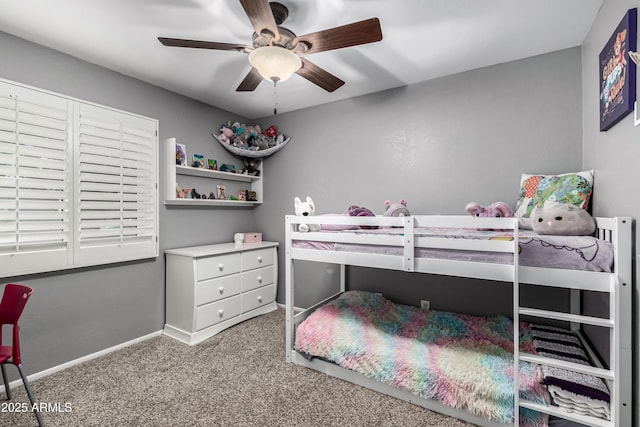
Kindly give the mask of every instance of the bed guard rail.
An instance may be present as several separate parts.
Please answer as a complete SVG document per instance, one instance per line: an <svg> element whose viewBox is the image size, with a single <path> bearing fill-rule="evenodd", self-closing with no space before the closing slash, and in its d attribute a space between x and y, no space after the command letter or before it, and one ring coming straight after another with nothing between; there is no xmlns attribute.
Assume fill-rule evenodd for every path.
<svg viewBox="0 0 640 427"><path fill-rule="evenodd" d="M414 258L415 248L426 248L494 252L515 253L517 258L518 221L514 218L480 218L463 215L422 215L402 217L388 217L380 216L358 217L335 215L305 216L286 215L285 219L287 235L286 240L289 244L293 241L329 242L343 244L358 244L378 246L396 247L402 250L403 258L402 262L404 271L415 271ZM415 230L419 228L486 229L498 229L505 232L504 239L485 240L481 239L447 239L440 237L431 237ZM300 224L307 224L311 231L303 232L297 230ZM343 228L354 228L341 232L326 231L328 229L335 229L337 225ZM390 233L382 232L378 228L397 230Z"/></svg>

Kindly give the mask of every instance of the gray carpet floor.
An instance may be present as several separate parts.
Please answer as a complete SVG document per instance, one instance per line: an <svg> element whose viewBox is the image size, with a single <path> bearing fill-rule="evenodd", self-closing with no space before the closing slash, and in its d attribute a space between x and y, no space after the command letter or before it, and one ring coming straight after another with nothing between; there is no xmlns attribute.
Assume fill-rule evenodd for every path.
<svg viewBox="0 0 640 427"><path fill-rule="evenodd" d="M418 426L467 427L472 425L320 373L285 362L284 310L280 310L243 322L195 346L189 346L166 336L156 337L32 382L31 386L38 401L60 406L60 410L42 413L45 426L346 426ZM34 414L27 412L6 412L9 406L2 406L0 426L37 426ZM17 387L11 403L28 403L23 387Z"/></svg>

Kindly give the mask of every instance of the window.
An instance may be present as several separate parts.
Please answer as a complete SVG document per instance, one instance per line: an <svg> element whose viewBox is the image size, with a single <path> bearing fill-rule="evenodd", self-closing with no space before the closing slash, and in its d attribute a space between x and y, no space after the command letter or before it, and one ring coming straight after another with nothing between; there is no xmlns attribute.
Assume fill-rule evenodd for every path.
<svg viewBox="0 0 640 427"><path fill-rule="evenodd" d="M155 123L151 123L114 111L107 111L90 105L79 104L75 115L76 131L75 151L77 170L75 174L76 184L76 219L75 260L79 264L92 263L96 257L109 261L121 261L123 247L127 248L127 257L140 258L156 248L157 183L157 141Z"/></svg>
<svg viewBox="0 0 640 427"><path fill-rule="evenodd" d="M158 255L157 226L157 121L123 112L0 81L0 277L9 276L153 257Z"/></svg>

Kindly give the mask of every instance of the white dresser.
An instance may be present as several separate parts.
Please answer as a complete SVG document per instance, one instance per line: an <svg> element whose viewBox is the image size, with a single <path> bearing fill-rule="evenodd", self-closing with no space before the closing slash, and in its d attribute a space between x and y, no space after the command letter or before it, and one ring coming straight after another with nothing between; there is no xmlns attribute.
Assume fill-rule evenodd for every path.
<svg viewBox="0 0 640 427"><path fill-rule="evenodd" d="M164 329L165 334L191 345L198 343L231 326L253 317L273 311L277 308L275 300L277 281L277 242L262 242L260 243L242 244L228 243L166 250L166 317Z"/></svg>

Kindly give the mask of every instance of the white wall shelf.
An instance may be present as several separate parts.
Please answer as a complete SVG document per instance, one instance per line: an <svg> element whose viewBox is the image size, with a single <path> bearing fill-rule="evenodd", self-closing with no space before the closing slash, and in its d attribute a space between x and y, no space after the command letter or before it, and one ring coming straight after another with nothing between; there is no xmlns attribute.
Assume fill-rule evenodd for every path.
<svg viewBox="0 0 640 427"><path fill-rule="evenodd" d="M256 206L262 203L261 202L251 201L218 200L216 199L174 199L172 200L165 200L164 204L170 206L233 206Z"/></svg>
<svg viewBox="0 0 640 427"><path fill-rule="evenodd" d="M222 206L233 207L248 207L257 206L262 203L262 194L263 188L262 184L263 174L263 163L259 166L260 176L242 174L202 168L197 168L189 166L181 166L175 164L176 138L169 138L164 141L165 147L165 164L166 168L165 179L165 191L164 204L168 206L183 206L187 207L191 206L210 207ZM256 192L257 197L257 201L228 200L210 199L177 198L176 193L177 180L178 176L189 176L203 179L202 181L209 188L214 187L218 183L231 182L248 183L251 185L247 189Z"/></svg>
<svg viewBox="0 0 640 427"><path fill-rule="evenodd" d="M207 169L187 166L182 166L176 165L175 168L177 175L197 176L209 178L215 178L225 180L248 182L253 182L262 178L258 176L240 174Z"/></svg>

